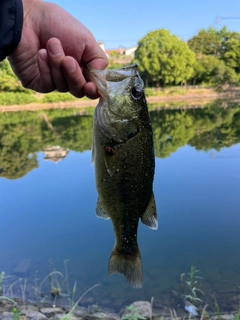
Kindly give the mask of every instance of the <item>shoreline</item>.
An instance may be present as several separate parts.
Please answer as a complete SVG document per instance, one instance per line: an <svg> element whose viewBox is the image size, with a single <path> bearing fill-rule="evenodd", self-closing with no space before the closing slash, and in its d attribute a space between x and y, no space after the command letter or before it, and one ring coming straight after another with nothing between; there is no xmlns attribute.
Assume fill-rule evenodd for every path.
<svg viewBox="0 0 240 320"><path fill-rule="evenodd" d="M195 104L197 103L202 104L213 103L214 101L221 100L232 102L240 102L240 93L233 91L228 91L223 93L219 93L199 94L200 93L194 94L175 94L171 96L170 95L152 96L146 98L148 104L163 103L182 103L186 102L187 105ZM49 109L63 109L74 108L79 109L91 107L95 107L98 103L98 99L91 100L80 99L76 101L70 101L47 103L32 103L20 105L16 105L0 106L0 113L6 112L29 111L33 111Z"/></svg>
<svg viewBox="0 0 240 320"><path fill-rule="evenodd" d="M53 303L25 301L19 298L15 299L4 297L2 297L0 305L0 318L3 320L23 320L25 319L32 320L98 320L102 319L109 320L136 319L155 320L175 320L194 319L223 320L239 320L240 313L239 309L225 312L219 312L221 310L209 311L210 307L207 303L201 310L196 308L197 312L196 314L187 312L183 306L179 311L171 307L162 305L158 308L154 308L154 299L152 296L151 301L146 301L142 300L134 301L129 305L123 306L119 311L113 310L110 306L103 308L99 305L94 305L82 306L77 303L72 306L60 305L52 301ZM193 306L189 301L189 305Z"/></svg>

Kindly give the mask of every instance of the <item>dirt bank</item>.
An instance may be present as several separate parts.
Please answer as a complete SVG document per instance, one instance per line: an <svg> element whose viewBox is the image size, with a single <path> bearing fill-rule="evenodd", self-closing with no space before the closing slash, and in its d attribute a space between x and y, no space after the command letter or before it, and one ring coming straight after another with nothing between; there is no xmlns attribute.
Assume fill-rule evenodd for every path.
<svg viewBox="0 0 240 320"><path fill-rule="evenodd" d="M240 100L240 90L230 90L222 93L218 93L212 89L207 89L203 90L188 90L183 94L164 95L147 97L147 101L149 104L156 103L164 103L179 102L189 104L197 104L195 103L204 104L212 102L218 99L236 101L236 102ZM54 109L79 108L94 107L98 104L98 99L94 100L78 99L80 100L69 102L47 103L33 103L22 105L0 106L0 112L28 111L34 111L48 109Z"/></svg>

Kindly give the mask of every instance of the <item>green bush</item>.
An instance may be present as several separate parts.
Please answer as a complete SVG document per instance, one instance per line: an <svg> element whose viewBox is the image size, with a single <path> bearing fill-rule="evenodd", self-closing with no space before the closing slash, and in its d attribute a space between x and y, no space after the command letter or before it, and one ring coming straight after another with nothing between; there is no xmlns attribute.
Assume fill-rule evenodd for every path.
<svg viewBox="0 0 240 320"><path fill-rule="evenodd" d="M18 104L16 105L24 104L28 104L34 102L39 102L39 98L38 100L35 96L25 92L0 92L0 105L6 106L7 105L13 105Z"/></svg>
<svg viewBox="0 0 240 320"><path fill-rule="evenodd" d="M151 96L155 96L156 94L155 90L154 92L152 88L145 88L144 93L145 91L145 95L148 97Z"/></svg>
<svg viewBox="0 0 240 320"><path fill-rule="evenodd" d="M78 99L76 98L69 93L63 93L55 91L44 95L43 99L42 100L43 103L63 102L68 101L74 101Z"/></svg>

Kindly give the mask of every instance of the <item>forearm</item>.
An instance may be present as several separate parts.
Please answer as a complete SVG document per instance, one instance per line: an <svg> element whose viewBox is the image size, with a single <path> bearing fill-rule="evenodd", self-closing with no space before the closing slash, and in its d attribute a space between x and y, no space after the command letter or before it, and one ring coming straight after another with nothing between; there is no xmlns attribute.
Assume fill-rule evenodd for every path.
<svg viewBox="0 0 240 320"><path fill-rule="evenodd" d="M23 21L23 6L21 0L1 0L0 3L0 61L4 59L9 55L14 52L20 41L21 37Z"/></svg>

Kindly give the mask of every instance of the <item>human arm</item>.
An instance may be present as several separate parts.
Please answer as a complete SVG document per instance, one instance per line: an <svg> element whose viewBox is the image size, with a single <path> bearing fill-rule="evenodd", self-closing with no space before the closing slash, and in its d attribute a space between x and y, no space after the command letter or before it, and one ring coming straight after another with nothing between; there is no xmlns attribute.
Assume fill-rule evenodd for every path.
<svg viewBox="0 0 240 320"><path fill-rule="evenodd" d="M21 1L9 0L1 0L0 3L0 62L4 59L15 50L20 41L22 28L23 18L23 7Z"/></svg>
<svg viewBox="0 0 240 320"><path fill-rule="evenodd" d="M57 90L61 92L69 92L78 97L86 95L91 98L96 98L98 95L95 84L86 81L84 74L85 65L88 64L98 69L103 69L108 65L108 60L105 54L100 47L89 30L77 20L57 5L37 0L22 0L24 16L21 39L16 49L8 58L15 73L22 83L24 87L32 89L36 91L45 93Z"/></svg>

